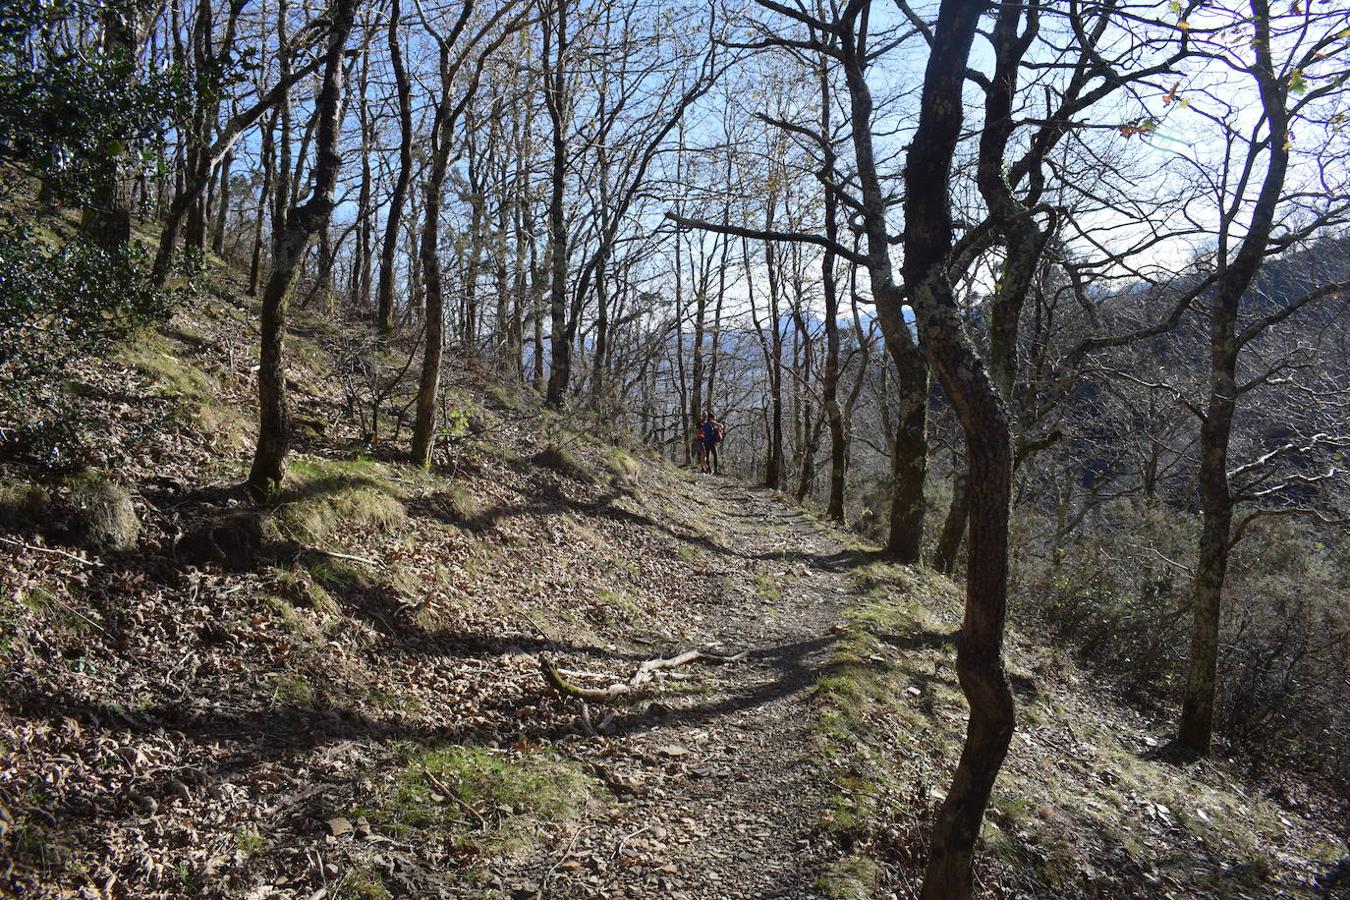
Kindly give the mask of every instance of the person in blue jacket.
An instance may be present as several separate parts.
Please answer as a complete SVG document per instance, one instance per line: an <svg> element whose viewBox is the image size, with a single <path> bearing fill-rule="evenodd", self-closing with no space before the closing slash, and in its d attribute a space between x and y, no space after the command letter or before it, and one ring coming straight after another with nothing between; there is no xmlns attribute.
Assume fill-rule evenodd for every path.
<svg viewBox="0 0 1350 900"><path fill-rule="evenodd" d="M699 426L702 445L702 468L705 473L720 474L720 463L718 453L718 446L722 441L725 430L723 424L716 420L711 410L707 410Z"/></svg>

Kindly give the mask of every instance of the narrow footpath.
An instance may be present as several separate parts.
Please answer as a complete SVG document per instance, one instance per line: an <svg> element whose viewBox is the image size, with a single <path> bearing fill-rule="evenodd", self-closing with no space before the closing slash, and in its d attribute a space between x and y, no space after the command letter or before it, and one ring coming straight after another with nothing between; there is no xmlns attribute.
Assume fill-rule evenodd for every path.
<svg viewBox="0 0 1350 900"><path fill-rule="evenodd" d="M749 651L746 660L722 666L692 665L667 682L656 700L665 708L650 711L608 748L605 765L596 767L615 791L583 822L539 881L512 885L516 896L712 898L805 898L821 896L815 885L825 850L816 831L829 790L816 761L811 691L830 656L835 627L850 590L844 548L773 494L719 478L691 485L690 502L703 502L717 538L706 541L689 583L708 587L697 603L701 617L678 642L685 647L713 646L724 652Z"/></svg>

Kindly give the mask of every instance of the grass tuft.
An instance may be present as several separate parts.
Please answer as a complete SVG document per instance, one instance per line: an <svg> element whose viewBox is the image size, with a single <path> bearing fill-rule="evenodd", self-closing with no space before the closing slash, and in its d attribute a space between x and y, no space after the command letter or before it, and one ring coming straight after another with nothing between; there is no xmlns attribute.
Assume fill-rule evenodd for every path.
<svg viewBox="0 0 1350 900"><path fill-rule="evenodd" d="M470 744L449 744L437 748L412 751L389 787L373 806L353 810L352 816L365 816L374 828L398 839L441 842L463 859L491 851L510 853L537 846L550 839L550 826L575 821L599 786L574 762L542 750L506 751Z"/></svg>

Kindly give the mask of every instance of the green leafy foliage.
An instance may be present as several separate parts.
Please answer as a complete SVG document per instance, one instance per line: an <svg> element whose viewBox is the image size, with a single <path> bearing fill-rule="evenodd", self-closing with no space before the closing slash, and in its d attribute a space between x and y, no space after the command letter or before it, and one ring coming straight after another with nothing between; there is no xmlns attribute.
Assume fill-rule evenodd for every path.
<svg viewBox="0 0 1350 900"><path fill-rule="evenodd" d="M0 350L0 451L52 469L76 468L85 461L87 446L97 429L80 423L80 404L63 383L69 367L81 358L104 352L142 326L165 319L192 292L190 283L162 291L149 280L145 249L133 243L111 252L75 235L52 251L35 221L9 222L0 237L0 330L7 338Z"/></svg>
<svg viewBox="0 0 1350 900"><path fill-rule="evenodd" d="M84 201L95 179L90 176L110 159L144 169L162 166L162 136L168 123L180 121L188 114L193 87L180 68L172 67L150 72L137 72L136 60L125 53L59 46L54 39L53 29L78 4L37 0L5 1L0 32L0 161L38 178L51 196L74 206ZM135 0L116 0L99 14L129 21L140 15Z"/></svg>

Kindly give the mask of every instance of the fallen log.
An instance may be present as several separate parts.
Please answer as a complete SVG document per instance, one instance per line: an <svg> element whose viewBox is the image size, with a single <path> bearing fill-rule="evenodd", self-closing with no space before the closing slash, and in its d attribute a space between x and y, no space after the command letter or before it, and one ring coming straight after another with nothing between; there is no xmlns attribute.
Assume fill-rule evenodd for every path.
<svg viewBox="0 0 1350 900"><path fill-rule="evenodd" d="M741 661L748 656L747 650L731 655L723 655L701 650L689 650L668 658L656 658L643 662L628 681L615 683L605 688L589 688L575 684L567 679L546 654L540 656L541 669L546 682L562 695L578 698L584 701L603 702L627 701L642 695L646 684L656 672L669 669L700 660L716 664L726 664Z"/></svg>

